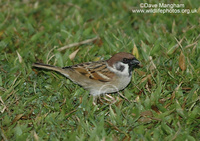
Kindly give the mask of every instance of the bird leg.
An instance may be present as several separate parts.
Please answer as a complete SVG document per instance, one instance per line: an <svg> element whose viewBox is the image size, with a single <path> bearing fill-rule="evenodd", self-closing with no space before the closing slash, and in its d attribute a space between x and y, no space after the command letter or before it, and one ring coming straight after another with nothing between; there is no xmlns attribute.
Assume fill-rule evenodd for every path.
<svg viewBox="0 0 200 141"><path fill-rule="evenodd" d="M130 103L130 101L124 96L119 92L117 92L119 95Z"/></svg>
<svg viewBox="0 0 200 141"><path fill-rule="evenodd" d="M107 94L105 94L104 99L112 104L114 104L117 100L113 97ZM109 98L106 98L107 97Z"/></svg>
<svg viewBox="0 0 200 141"><path fill-rule="evenodd" d="M98 97L97 96L93 96L93 102L92 103L95 107L97 104L97 99Z"/></svg>

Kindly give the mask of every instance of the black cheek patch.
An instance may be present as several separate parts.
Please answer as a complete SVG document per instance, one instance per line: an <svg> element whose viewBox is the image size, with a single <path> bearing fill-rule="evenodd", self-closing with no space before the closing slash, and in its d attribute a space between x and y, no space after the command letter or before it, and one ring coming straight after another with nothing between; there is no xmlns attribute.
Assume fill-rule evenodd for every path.
<svg viewBox="0 0 200 141"><path fill-rule="evenodd" d="M123 65L119 65L116 69L122 72L125 68Z"/></svg>

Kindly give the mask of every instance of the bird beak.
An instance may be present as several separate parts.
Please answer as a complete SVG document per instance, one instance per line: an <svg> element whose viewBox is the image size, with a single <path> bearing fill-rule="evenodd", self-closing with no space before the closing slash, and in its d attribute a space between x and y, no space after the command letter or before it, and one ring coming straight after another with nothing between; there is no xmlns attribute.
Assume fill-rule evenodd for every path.
<svg viewBox="0 0 200 141"><path fill-rule="evenodd" d="M136 66L141 63L136 59L134 59L129 63L132 65Z"/></svg>
<svg viewBox="0 0 200 141"><path fill-rule="evenodd" d="M136 68L139 68L143 66L140 62L141 61L136 60L138 59L134 59L129 63L132 65Z"/></svg>

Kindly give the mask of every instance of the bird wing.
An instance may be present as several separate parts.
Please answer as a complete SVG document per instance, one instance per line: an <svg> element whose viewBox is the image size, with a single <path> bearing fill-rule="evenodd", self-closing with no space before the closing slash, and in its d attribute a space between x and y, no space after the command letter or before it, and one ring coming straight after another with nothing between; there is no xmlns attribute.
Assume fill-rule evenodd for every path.
<svg viewBox="0 0 200 141"><path fill-rule="evenodd" d="M90 79L97 80L101 82L108 82L113 78L114 74L114 73L110 71L107 67L106 61L100 61L98 62L92 62L84 63L72 66L71 67L73 70L82 75Z"/></svg>

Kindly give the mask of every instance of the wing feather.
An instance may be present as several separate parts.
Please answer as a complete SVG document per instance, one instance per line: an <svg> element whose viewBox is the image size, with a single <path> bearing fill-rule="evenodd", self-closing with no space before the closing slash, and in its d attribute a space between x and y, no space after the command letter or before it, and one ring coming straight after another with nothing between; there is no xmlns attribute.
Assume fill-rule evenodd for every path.
<svg viewBox="0 0 200 141"><path fill-rule="evenodd" d="M84 76L89 79L97 80L101 82L108 82L113 78L114 74L113 72L112 72L108 69L105 61L98 61L100 62L95 62L85 63L73 66L70 67L75 70L78 73Z"/></svg>

